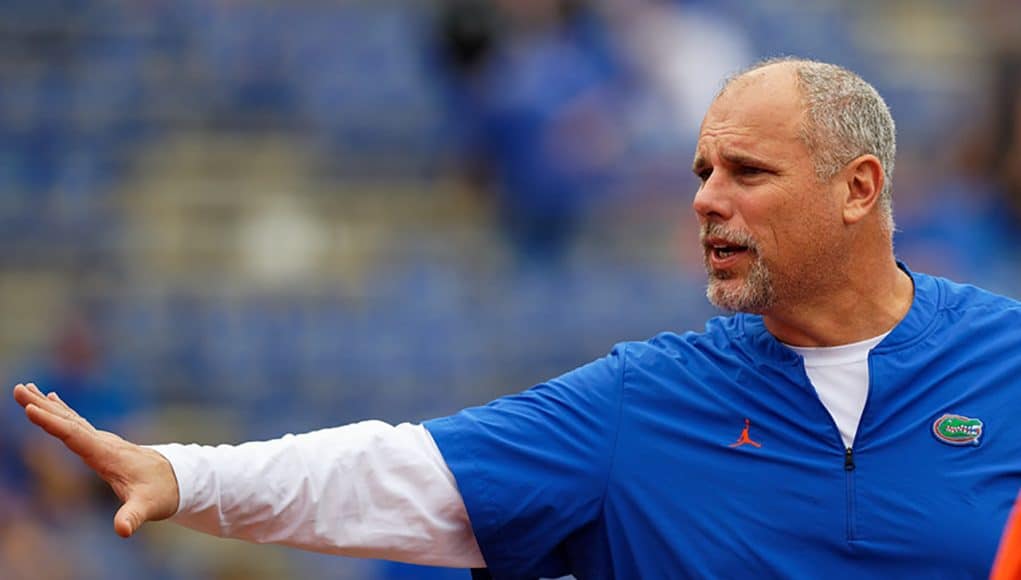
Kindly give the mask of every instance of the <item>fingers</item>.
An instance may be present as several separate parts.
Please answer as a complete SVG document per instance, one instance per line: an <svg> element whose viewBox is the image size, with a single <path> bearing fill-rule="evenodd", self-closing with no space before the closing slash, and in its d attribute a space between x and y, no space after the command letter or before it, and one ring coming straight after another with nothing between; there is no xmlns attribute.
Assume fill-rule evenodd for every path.
<svg viewBox="0 0 1021 580"><path fill-rule="evenodd" d="M23 407L28 405L29 403L37 401L43 397L34 384L19 384L15 386L13 393L15 400Z"/></svg>
<svg viewBox="0 0 1021 580"><path fill-rule="evenodd" d="M68 449L78 455L95 469L94 461L104 456L104 449L99 433L82 419L69 418L51 409L38 406L34 403L29 403L25 410L29 420L51 435L61 440Z"/></svg>
<svg viewBox="0 0 1021 580"><path fill-rule="evenodd" d="M14 387L14 397L17 402L24 407L33 403L42 406L47 400L46 396L40 391L36 385L32 383L26 384L19 384Z"/></svg>
<svg viewBox="0 0 1021 580"><path fill-rule="evenodd" d="M56 392L45 395L32 383L26 385L18 384L14 390L14 396L17 402L27 409L30 404L69 420L81 423L85 428L94 429L91 424L60 399Z"/></svg>
<svg viewBox="0 0 1021 580"><path fill-rule="evenodd" d="M14 390L14 397L24 408L29 420L51 435L59 439L72 451L87 461L95 457L102 451L98 433L93 426L62 401L55 392L45 396L33 383L17 385Z"/></svg>
<svg viewBox="0 0 1021 580"><path fill-rule="evenodd" d="M25 410L26 414L30 421L38 426L51 435L65 441L72 436L77 428L74 421L56 413L52 409L41 407L33 402L26 405Z"/></svg>

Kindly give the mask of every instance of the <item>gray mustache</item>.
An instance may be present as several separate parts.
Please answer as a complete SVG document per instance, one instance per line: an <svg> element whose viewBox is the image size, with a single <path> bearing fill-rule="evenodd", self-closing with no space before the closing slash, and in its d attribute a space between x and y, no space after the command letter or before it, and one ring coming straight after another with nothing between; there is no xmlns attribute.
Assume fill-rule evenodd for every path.
<svg viewBox="0 0 1021 580"><path fill-rule="evenodd" d="M756 244L754 238L746 232L738 230L730 230L719 224L708 223L702 226L700 233L700 241L704 244L709 237L721 238L729 244L737 245L746 247L752 251L756 250Z"/></svg>

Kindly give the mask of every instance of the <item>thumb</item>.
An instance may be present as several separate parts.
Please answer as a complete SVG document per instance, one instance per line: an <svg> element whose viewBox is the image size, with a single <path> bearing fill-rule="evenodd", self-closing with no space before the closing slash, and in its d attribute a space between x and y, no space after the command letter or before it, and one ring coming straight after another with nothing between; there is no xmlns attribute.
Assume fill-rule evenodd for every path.
<svg viewBox="0 0 1021 580"><path fill-rule="evenodd" d="M134 500L128 500L116 513L114 519L114 530L120 536L126 538L130 537L147 519L144 513L145 511L140 501Z"/></svg>

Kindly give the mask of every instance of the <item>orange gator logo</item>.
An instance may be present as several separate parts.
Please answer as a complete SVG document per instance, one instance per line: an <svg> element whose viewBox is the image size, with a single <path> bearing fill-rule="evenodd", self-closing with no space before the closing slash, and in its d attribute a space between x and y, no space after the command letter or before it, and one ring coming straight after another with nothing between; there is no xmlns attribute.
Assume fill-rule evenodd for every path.
<svg viewBox="0 0 1021 580"><path fill-rule="evenodd" d="M750 430L750 420L746 418L745 421L745 425L737 441L728 446L734 448L748 444L758 448L762 446L761 444L751 439L749 432Z"/></svg>

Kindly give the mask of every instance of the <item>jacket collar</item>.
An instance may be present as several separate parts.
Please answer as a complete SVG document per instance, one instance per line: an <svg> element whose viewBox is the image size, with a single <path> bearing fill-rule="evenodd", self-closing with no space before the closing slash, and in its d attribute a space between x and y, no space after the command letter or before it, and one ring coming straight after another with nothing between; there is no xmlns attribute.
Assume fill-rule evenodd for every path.
<svg viewBox="0 0 1021 580"><path fill-rule="evenodd" d="M925 337L935 321L943 300L941 287L937 279L925 274L912 272L904 263L898 261L898 266L911 278L914 289L912 304L905 316L873 351L879 353L889 352L908 346ZM800 364L801 357L778 340L767 330L761 315L739 314L737 328L740 336L746 338L745 343L758 355L769 361L791 364Z"/></svg>

